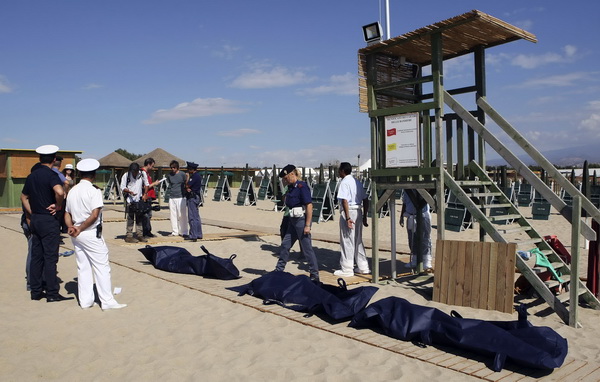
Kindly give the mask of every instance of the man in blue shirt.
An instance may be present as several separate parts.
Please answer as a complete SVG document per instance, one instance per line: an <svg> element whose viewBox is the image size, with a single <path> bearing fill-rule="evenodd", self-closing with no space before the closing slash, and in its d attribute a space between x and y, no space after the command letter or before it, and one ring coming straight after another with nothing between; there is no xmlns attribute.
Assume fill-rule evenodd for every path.
<svg viewBox="0 0 600 382"><path fill-rule="evenodd" d="M201 192L202 176L197 172L198 164L191 162L187 162L187 167L189 175L189 179L186 186L186 202L188 214L189 226L189 235L188 239L194 242L203 237L201 223L201 219L199 213L199 207L201 198L200 193Z"/></svg>
<svg viewBox="0 0 600 382"><path fill-rule="evenodd" d="M59 285L57 274L58 253L60 241L60 224L56 215L62 208L64 197L63 185L57 175L52 169L58 147L53 145L46 145L37 147L36 151L39 155L40 165L27 178L21 196L21 201L25 210L32 236L32 249L29 279L31 290L31 300L40 300L44 297L42 279L46 281L46 296L47 302L53 302L73 299L64 297L59 294Z"/></svg>
<svg viewBox="0 0 600 382"><path fill-rule="evenodd" d="M288 190L285 196L285 205L289 208L290 214L290 219L280 247L279 259L276 266L275 271L283 271L287 263L289 256L289 252L293 244L296 240L300 241L301 250L309 264L310 272L310 279L316 282L319 282L319 273L317 261L312 245L310 232L311 232L312 213L313 209L311 193L307 183L299 180L299 173L294 165L289 164L280 171L279 175L288 185Z"/></svg>

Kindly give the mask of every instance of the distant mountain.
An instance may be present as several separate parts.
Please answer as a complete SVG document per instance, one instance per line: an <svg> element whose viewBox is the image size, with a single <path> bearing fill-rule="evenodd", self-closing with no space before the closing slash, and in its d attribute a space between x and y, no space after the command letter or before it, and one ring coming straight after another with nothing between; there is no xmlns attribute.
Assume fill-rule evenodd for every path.
<svg viewBox="0 0 600 382"><path fill-rule="evenodd" d="M600 163L600 145L598 143L581 146L550 150L541 153L552 163L558 166L574 166L581 167L586 159L590 163ZM494 157L488 160L487 164L491 166L496 166L505 164L505 162L502 158L498 158L496 153L494 152ZM528 155L518 157L526 164L529 165L535 165ZM490 156L492 156L492 152L490 152Z"/></svg>

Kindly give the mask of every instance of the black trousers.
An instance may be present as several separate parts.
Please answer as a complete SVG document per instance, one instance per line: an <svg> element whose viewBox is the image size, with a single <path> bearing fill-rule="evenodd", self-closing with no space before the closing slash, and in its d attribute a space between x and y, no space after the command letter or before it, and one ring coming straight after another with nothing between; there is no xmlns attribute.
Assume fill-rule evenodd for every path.
<svg viewBox="0 0 600 382"><path fill-rule="evenodd" d="M34 214L31 217L32 249L30 271L30 285L32 294L39 294L43 292L42 280L46 281L46 292L48 296L56 296L59 292L59 285L57 275L58 252L60 243L60 222L54 215Z"/></svg>

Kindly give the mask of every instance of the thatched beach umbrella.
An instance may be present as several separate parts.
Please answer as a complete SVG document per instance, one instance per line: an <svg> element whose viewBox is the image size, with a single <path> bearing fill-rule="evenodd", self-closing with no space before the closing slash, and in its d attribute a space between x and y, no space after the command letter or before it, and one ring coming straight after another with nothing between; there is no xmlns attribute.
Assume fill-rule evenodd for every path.
<svg viewBox="0 0 600 382"><path fill-rule="evenodd" d="M100 166L107 168L128 168L132 161L115 151L99 159Z"/></svg>
<svg viewBox="0 0 600 382"><path fill-rule="evenodd" d="M174 160L178 161L181 168L187 167L186 160L183 159L168 152L161 148L157 148L134 161L142 166L145 160L146 159L152 157L155 161L155 169L170 169L170 161ZM191 161L193 159L187 158Z"/></svg>

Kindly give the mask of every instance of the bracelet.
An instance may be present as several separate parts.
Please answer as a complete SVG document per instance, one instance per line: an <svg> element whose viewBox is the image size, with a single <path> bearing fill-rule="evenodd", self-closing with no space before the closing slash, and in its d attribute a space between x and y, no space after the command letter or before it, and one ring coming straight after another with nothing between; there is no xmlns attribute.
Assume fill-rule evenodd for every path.
<svg viewBox="0 0 600 382"><path fill-rule="evenodd" d="M351 219L349 216L346 220L346 221L350 221Z"/></svg>

